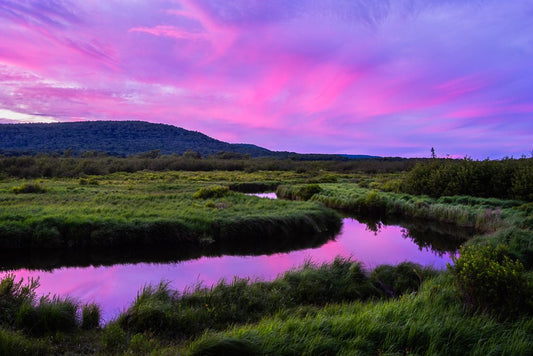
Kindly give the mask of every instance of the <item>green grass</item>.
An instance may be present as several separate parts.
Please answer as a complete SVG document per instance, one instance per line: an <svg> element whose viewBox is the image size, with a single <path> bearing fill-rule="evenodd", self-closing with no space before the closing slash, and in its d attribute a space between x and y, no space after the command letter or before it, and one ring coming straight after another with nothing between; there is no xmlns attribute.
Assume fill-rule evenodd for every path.
<svg viewBox="0 0 533 356"><path fill-rule="evenodd" d="M330 305L320 308L310 308L302 307L290 313L282 312L253 324L231 328L223 332L208 332L187 346L183 353L191 355L207 355L216 350L219 354L244 347L252 355L417 355L421 354L472 355L530 355L533 339L533 320L527 315L513 321L500 321L487 314L465 314L458 298L449 274L442 274L425 282L420 293L405 294L402 298L367 302L354 302Z"/></svg>
<svg viewBox="0 0 533 356"><path fill-rule="evenodd" d="M318 201L331 208L346 211L363 217L368 216L375 220L390 218L402 218L434 221L472 229L476 231L477 236L465 243L470 244L483 243L487 241L494 245L507 245L509 255L519 260L529 269L533 268L533 210L530 203L524 203L523 201L463 196L445 196L438 198L380 191L376 189L364 188L358 183L342 183L328 184L324 183L319 185L319 189L315 194L305 197L312 201ZM307 185L296 185L280 185L277 190L278 197L292 199L305 199L299 195Z"/></svg>
<svg viewBox="0 0 533 356"><path fill-rule="evenodd" d="M199 248L228 240L242 245L264 240L265 235L277 244L297 235L332 233L338 228L339 216L322 205L367 216L374 221L384 218L415 218L416 223L431 220L475 229L480 235L467 242L475 251L479 243L505 244L508 257L519 259L526 268L491 268L492 273L522 273L515 284L519 293L512 298L512 318L493 313L499 306L471 308L453 273L448 271L437 273L409 263L393 266L380 266L369 272L353 261L339 259L332 263L319 266L310 263L297 270L287 272L271 282L238 279L221 282L210 288L194 286L180 294L169 289L166 283L145 287L127 310L114 322L99 328L99 309L95 305L81 306L69 299L47 298L36 300L33 287L7 278L0 282L0 354L166 354L341 355L407 355L416 354L529 355L533 341L533 325L530 308L523 308L522 303L532 300L531 288L533 261L533 205L521 201L461 196L435 198L396 193L403 178L399 174L378 175L319 172L210 172L121 173L72 179L6 180L0 183L0 247L97 247L168 243L193 244ZM285 185L278 188L279 196L311 201L266 200L238 193L270 188L281 182ZM475 284L488 297L492 282L506 291L508 277L484 279L485 264L475 271L488 287ZM13 188L39 185L42 191L17 194Z"/></svg>
<svg viewBox="0 0 533 356"><path fill-rule="evenodd" d="M289 310L303 306L322 306L326 304L391 297L418 290L423 279L436 273L411 263L404 263L397 266L383 266L381 270L370 275L362 268L361 264L347 259L337 258L334 262L318 266L309 262L297 269L284 273L272 282L254 281L247 279L236 279L230 282L222 281L210 288L198 286L181 294L168 288L168 284L162 283L156 286L147 286L140 292L135 301L118 320L123 329L131 333L154 333L168 337L186 338L199 334L208 329L224 329L229 325L256 322L265 316L273 314L280 310Z"/></svg>
<svg viewBox="0 0 533 356"><path fill-rule="evenodd" d="M128 175L120 174L90 178L98 184L79 184L79 180L67 179L43 179L38 182L47 192L40 194L14 194L11 188L25 184L21 181L0 182L0 248L52 248L134 246L161 244L198 244L209 240L218 241L246 239L266 239L279 236L288 239L292 236L323 234L334 234L340 228L340 217L334 212L317 203L267 200L230 191L225 184L244 176L249 180L260 174L233 174L214 172L194 175L189 172L161 173L142 172ZM273 172L267 172L261 178L276 176Z"/></svg>

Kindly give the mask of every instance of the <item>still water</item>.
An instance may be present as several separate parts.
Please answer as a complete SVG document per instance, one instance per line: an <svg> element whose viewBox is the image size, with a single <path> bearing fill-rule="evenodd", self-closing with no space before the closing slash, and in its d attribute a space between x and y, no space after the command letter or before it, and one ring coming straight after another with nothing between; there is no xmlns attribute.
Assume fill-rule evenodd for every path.
<svg viewBox="0 0 533 356"><path fill-rule="evenodd" d="M221 279L232 280L234 276L272 280L279 274L303 264L307 259L317 263L330 262L337 256L349 257L361 261L369 269L381 264L397 264L403 261L410 261L442 270L450 260L450 252L445 252L442 248L437 252L433 250L430 244L420 244L419 238L413 238L404 226L379 224L377 230L352 218L344 218L342 230L338 236L318 247L268 255L204 257L179 262L165 263L148 263L118 264L110 266L68 267L56 268L49 271L22 269L0 272L0 278L11 272L18 278L39 278L40 284L38 294L55 294L63 296L69 296L82 303L95 302L101 306L103 321L109 321L115 317L132 303L139 290L146 284L156 284L163 280L169 281L172 288L182 291L187 287L201 283L208 287Z"/></svg>

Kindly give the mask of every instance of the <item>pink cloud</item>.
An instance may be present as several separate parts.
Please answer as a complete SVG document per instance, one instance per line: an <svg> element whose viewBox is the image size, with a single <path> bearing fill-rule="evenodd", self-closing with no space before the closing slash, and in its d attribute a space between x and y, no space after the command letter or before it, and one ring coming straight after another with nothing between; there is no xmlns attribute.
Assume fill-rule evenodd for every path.
<svg viewBox="0 0 533 356"><path fill-rule="evenodd" d="M237 2L230 4L208 0L195 1L107 2L19 2L3 0L0 4L0 17L2 21L0 51L0 108L21 114L50 116L63 121L83 119L140 119L173 124L237 142L249 142L280 150L409 155L424 154L428 145L439 144L452 154L462 154L467 150L473 157L498 156L530 152L533 127L528 117L533 111L533 71L530 66L533 47L526 36L533 28L526 15L530 3L519 0L510 5L488 0L480 8L468 3L430 1L414 5L401 1L390 7L299 0L294 2ZM483 140L498 142L502 134L514 136L515 146L471 143L473 132L482 133Z"/></svg>

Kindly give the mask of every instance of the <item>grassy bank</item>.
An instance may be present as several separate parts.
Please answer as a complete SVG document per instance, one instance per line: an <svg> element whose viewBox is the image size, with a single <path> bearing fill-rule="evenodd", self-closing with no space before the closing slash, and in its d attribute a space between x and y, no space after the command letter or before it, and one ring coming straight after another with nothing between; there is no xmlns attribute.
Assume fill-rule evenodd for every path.
<svg viewBox="0 0 533 356"><path fill-rule="evenodd" d="M483 198L467 196L444 196L437 198L390 192L362 187L358 184L352 183L336 183L325 184L289 185L278 186L277 193L279 197L289 199L318 201L331 208L342 210L361 216L379 217L386 218L395 217L435 221L473 229L478 236L466 243L471 244L482 243L488 241L495 245L502 244L508 246L510 255L520 260L529 268L533 267L533 212L532 203L528 203L518 200L507 200L492 198ZM384 186L377 183L376 187Z"/></svg>
<svg viewBox="0 0 533 356"><path fill-rule="evenodd" d="M533 285L530 272L526 272L515 262L504 260L495 263L490 273L500 274L500 278L485 278L484 268L475 267L477 260L493 256L491 248L488 253L476 254L464 252L461 256L470 256L461 267L438 273L410 263L404 263L397 266L379 266L371 272L362 269L359 263L344 259L318 266L309 263L296 270L287 272L271 282L240 280L222 282L210 288L194 287L181 293L169 289L166 283L145 287L126 311L117 320L98 328L98 308L94 306L81 306L68 299L47 298L37 301L33 287L7 278L0 283L0 309L3 313L0 322L0 352L32 355L61 354L209 355L230 354L270 355L407 354L501 354L528 355L533 341ZM475 289L465 293L463 275L472 273L476 280ZM493 303L502 298L512 298L511 310L504 306L505 315L498 314L499 306ZM471 308L471 295L489 296L483 299L484 308ZM496 294L486 294L485 287L497 290ZM517 276L508 284L506 274Z"/></svg>
<svg viewBox="0 0 533 356"><path fill-rule="evenodd" d="M159 174L145 172L128 175L119 174L93 177L86 179L44 179L30 182L18 180L0 183L0 248L57 248L168 245L205 245L213 242L251 240L274 238L281 240L321 234L334 234L340 228L340 218L334 211L325 208L319 203L299 203L261 199L230 191L226 185L232 176L225 175L223 184L217 184L217 179L221 179L222 173L199 176L163 173Z"/></svg>
<svg viewBox="0 0 533 356"><path fill-rule="evenodd" d="M239 326L220 333L212 332L205 334L185 348L185 354L199 355L231 353L245 350L251 355L418 355L426 354L471 355L530 355L533 339L533 322L530 317L524 316L514 320L501 321L488 314L477 313L471 314L465 313L449 275L444 274L424 282L420 293L406 295L398 299L328 305L323 308L300 308L290 313L281 312L254 325Z"/></svg>

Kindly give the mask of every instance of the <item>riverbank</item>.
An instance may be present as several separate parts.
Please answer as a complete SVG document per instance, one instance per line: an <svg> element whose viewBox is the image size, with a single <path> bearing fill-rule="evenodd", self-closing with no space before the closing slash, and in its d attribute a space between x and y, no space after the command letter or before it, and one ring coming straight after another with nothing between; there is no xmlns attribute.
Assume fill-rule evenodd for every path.
<svg viewBox="0 0 533 356"><path fill-rule="evenodd" d="M433 198L426 196L418 196L362 187L355 183L323 183L319 184L303 184L283 185L279 186L276 192L280 198L305 201L318 201L331 208L344 211L363 216L390 218L398 217L440 222L473 229L475 237L468 240L466 244L481 244L488 242L494 245L502 244L509 247L509 254L523 263L529 268L533 268L533 216L533 207L531 203L517 200L509 200L460 196Z"/></svg>

